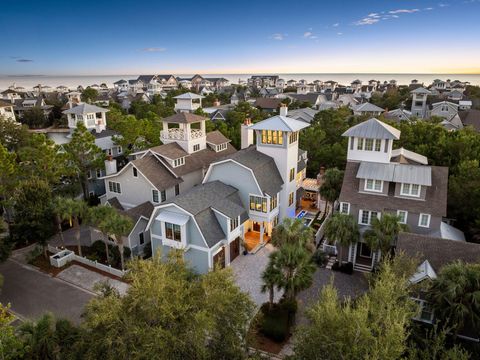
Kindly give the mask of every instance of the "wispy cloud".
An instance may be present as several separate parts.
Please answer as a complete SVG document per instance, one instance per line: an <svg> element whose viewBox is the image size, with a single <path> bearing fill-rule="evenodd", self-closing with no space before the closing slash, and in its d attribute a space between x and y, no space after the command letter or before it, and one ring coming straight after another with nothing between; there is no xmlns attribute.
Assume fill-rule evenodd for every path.
<svg viewBox="0 0 480 360"><path fill-rule="evenodd" d="M32 62L35 60L29 59L19 58L21 59L17 59L16 61L21 63L25 63Z"/></svg>
<svg viewBox="0 0 480 360"><path fill-rule="evenodd" d="M306 31L305 33L304 31L303 37L309 39L317 39L318 37L317 35L313 35L315 34L311 31Z"/></svg>
<svg viewBox="0 0 480 360"><path fill-rule="evenodd" d="M336 27L337 27L341 24L339 23L335 23L331 26Z"/></svg>
<svg viewBox="0 0 480 360"><path fill-rule="evenodd" d="M166 48L158 47L149 47L141 49L141 51L146 52L162 52L166 51Z"/></svg>
<svg viewBox="0 0 480 360"><path fill-rule="evenodd" d="M421 10L417 8L413 9L400 9L394 10L387 12L390 14L394 14L409 13L413 13L418 12Z"/></svg>
<svg viewBox="0 0 480 360"><path fill-rule="evenodd" d="M450 6L448 5L450 4L443 3L439 3L438 6L441 8Z"/></svg>
<svg viewBox="0 0 480 360"><path fill-rule="evenodd" d="M378 22L392 19L396 19L400 17L399 15L416 13L421 11L423 11L417 8L410 9L396 9L388 11L377 12L369 14L363 18L354 22L353 25L359 26L368 25L372 25L378 23Z"/></svg>
<svg viewBox="0 0 480 360"><path fill-rule="evenodd" d="M338 37L339 36L343 35L343 33L341 32L337 32Z"/></svg>
<svg viewBox="0 0 480 360"><path fill-rule="evenodd" d="M271 34L271 38L275 40L280 41L284 40L284 39L287 35L288 34L276 33L272 35Z"/></svg>

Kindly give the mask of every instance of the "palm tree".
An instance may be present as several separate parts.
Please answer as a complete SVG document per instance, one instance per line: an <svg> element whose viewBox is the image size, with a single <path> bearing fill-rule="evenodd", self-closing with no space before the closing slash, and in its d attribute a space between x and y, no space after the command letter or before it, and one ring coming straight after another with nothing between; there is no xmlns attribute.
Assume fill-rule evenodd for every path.
<svg viewBox="0 0 480 360"><path fill-rule="evenodd" d="M337 213L330 218L326 221L324 233L328 241L332 244L336 244L340 245L339 254L340 262L343 258L343 248L351 245L357 243L360 237L358 225L353 216L345 214Z"/></svg>
<svg viewBox="0 0 480 360"><path fill-rule="evenodd" d="M399 218L397 215L389 213L384 213L380 219L376 218L373 218L371 224L371 228L364 232L364 239L368 246L374 251L379 250L385 254L390 250L391 246L395 244L399 233L407 230L407 226L399 222Z"/></svg>
<svg viewBox="0 0 480 360"><path fill-rule="evenodd" d="M319 192L321 196L325 201L325 207L324 214L327 214L328 204L329 203L333 204L338 198L340 194L343 180L344 172L336 168L327 169L323 177L323 183L320 188Z"/></svg>
<svg viewBox="0 0 480 360"><path fill-rule="evenodd" d="M271 308L274 302L274 295L275 287L280 290L280 285L282 281L282 274L280 270L276 265L276 262L270 261L265 269L262 274L262 281L263 283L261 289L262 293L269 292L269 302Z"/></svg>
<svg viewBox="0 0 480 360"><path fill-rule="evenodd" d="M24 323L19 329L19 333L27 345L32 359L57 359L59 354L59 348L55 338L55 322L53 316L50 314L44 314L36 323L30 322Z"/></svg>
<svg viewBox="0 0 480 360"><path fill-rule="evenodd" d="M274 228L272 234L272 244L277 247L280 248L285 245L290 244L298 244L306 248L313 248L313 240L314 240L312 228L305 226L301 220L297 219L285 218L283 222Z"/></svg>
<svg viewBox="0 0 480 360"><path fill-rule="evenodd" d="M480 292L479 288L480 280L480 264L467 264L459 261L447 265L443 267L438 276L433 282L427 296L427 300L431 302L436 317L446 325L454 328L455 335L466 326L473 328L474 332L480 331Z"/></svg>
<svg viewBox="0 0 480 360"><path fill-rule="evenodd" d="M109 206L97 206L99 207L91 208L89 216L89 220L92 225L96 227L106 235L112 239L118 247L120 255L122 271L124 269L124 247L123 238L128 235L132 228L133 224L130 218L120 214L113 208ZM105 240L107 262L109 263L110 260L108 246L108 240Z"/></svg>
<svg viewBox="0 0 480 360"><path fill-rule="evenodd" d="M281 275L278 282L278 286L284 289L286 299L290 300L294 300L298 292L309 287L313 281L313 274L316 269L316 267L312 260L310 252L297 244L290 244L284 246L270 255L270 261L273 267L277 269Z"/></svg>
<svg viewBox="0 0 480 360"><path fill-rule="evenodd" d="M54 201L55 206L54 211L57 218L57 221L62 242L62 244L65 248L63 233L61 227L61 221L69 221L71 227L72 225L75 231L74 236L77 244L78 250L78 255L82 256L81 244L80 237L80 218L83 218L86 214L87 210L87 206L84 201L68 198L56 197Z"/></svg>

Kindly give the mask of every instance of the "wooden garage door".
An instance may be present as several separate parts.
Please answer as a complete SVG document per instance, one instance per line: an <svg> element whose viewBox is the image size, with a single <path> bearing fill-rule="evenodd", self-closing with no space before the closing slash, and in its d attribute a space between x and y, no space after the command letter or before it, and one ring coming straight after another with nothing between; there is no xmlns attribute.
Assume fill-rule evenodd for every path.
<svg viewBox="0 0 480 360"><path fill-rule="evenodd" d="M240 251L240 238L238 237L230 243L230 262L231 262L239 255Z"/></svg>
<svg viewBox="0 0 480 360"><path fill-rule="evenodd" d="M222 247L222 248L213 258L214 267L220 266L222 268L226 267L225 266L225 247Z"/></svg>

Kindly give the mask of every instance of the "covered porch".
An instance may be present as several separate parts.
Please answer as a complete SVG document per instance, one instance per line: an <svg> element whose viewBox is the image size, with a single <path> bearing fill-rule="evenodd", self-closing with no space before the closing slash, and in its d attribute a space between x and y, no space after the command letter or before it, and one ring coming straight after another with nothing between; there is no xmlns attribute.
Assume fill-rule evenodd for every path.
<svg viewBox="0 0 480 360"><path fill-rule="evenodd" d="M244 246L248 252L254 252L267 243L271 240L271 235L273 227L271 222L260 222L249 220L245 223L244 234Z"/></svg>

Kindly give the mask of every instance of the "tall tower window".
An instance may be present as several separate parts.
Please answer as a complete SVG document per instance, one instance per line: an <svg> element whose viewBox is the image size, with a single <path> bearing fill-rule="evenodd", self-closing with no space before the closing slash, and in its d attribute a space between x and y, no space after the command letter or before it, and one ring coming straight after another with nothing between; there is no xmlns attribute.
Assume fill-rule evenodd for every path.
<svg viewBox="0 0 480 360"><path fill-rule="evenodd" d="M268 130L262 130L262 138L261 140L262 144L270 144L283 145L283 133L282 131Z"/></svg>

